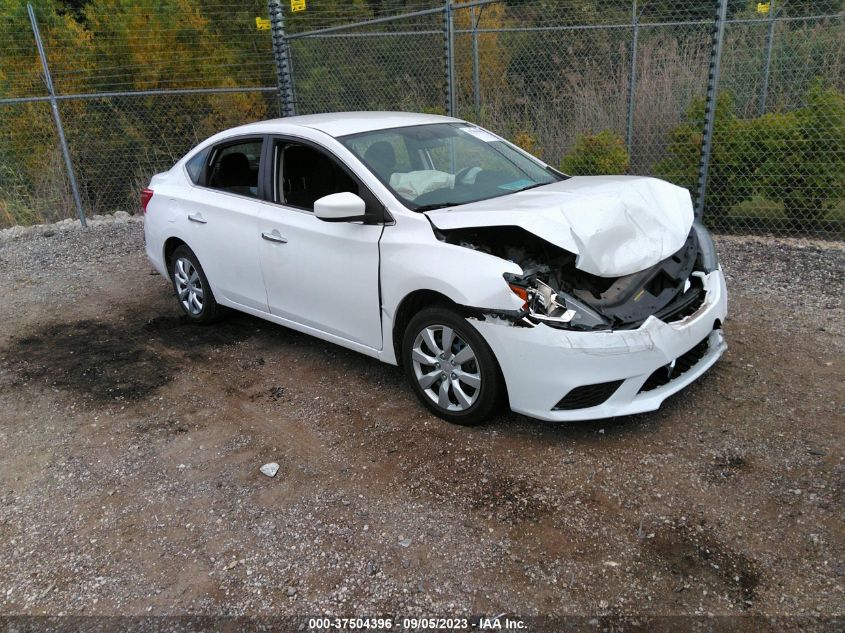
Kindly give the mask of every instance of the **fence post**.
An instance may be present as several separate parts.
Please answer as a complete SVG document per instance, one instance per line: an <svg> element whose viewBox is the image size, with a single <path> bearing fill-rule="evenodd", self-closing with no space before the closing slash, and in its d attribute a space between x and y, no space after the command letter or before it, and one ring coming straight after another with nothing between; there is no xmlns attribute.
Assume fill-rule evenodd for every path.
<svg viewBox="0 0 845 633"><path fill-rule="evenodd" d="M454 30L452 10L452 0L446 0L443 8L444 20L445 62L445 69L447 82L446 99L446 111L449 116L456 116L457 107L455 101L455 79L454 56Z"/></svg>
<svg viewBox="0 0 845 633"><path fill-rule="evenodd" d="M770 72L776 21L775 8L775 1L771 0L769 11L769 25L767 35L765 60L763 81L759 106L759 116L765 113L767 98Z"/></svg>
<svg viewBox="0 0 845 633"><path fill-rule="evenodd" d="M47 59L34 10L32 4L27 4L27 9L42 66L44 73L44 79L50 98L51 108L61 147L69 181L78 215L82 226L87 226L84 210L64 130L57 102L55 91L50 72Z"/></svg>
<svg viewBox="0 0 845 633"><path fill-rule="evenodd" d="M473 99L476 116L478 116L480 109L480 90L479 67L479 51L476 12L474 4L470 9L470 17L472 29L472 61L473 67L472 71L473 77ZM483 10L483 5L479 11L479 21Z"/></svg>
<svg viewBox="0 0 845 633"><path fill-rule="evenodd" d="M630 56L631 60L629 80L627 121L626 132L626 144L629 155L631 155L632 145L634 106L636 83L636 74L637 54L638 34L639 28L637 10L637 0L632 0L632 38Z"/></svg>
<svg viewBox="0 0 845 633"><path fill-rule="evenodd" d="M712 141L716 112L717 92L718 86L728 0L716 0L717 7L712 32L712 46L705 105L705 115L704 130L699 167L697 199L695 210L696 219L702 220L707 187L711 155L712 151Z"/></svg>
<svg viewBox="0 0 845 633"><path fill-rule="evenodd" d="M294 116L296 111L293 93L293 86L290 61L290 53L284 27L284 13L280 0L268 0L268 11L271 23L271 33L274 57L276 68L281 113L282 117Z"/></svg>

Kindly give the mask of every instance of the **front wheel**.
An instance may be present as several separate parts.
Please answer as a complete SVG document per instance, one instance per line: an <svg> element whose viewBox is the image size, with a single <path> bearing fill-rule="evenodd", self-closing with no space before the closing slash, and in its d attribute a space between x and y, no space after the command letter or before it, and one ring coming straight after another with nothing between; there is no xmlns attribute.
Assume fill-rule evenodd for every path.
<svg viewBox="0 0 845 633"><path fill-rule="evenodd" d="M460 315L450 308L437 306L424 309L411 319L403 337L402 360L406 375L419 399L430 411L450 422L463 425L476 425L488 418L500 406L504 396L504 383L496 359L483 337Z"/></svg>

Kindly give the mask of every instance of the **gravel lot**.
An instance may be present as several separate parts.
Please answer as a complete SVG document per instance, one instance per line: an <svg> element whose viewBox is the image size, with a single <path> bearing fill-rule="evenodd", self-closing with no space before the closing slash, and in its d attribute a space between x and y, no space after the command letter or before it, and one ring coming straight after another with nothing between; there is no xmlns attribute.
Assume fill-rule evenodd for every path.
<svg viewBox="0 0 845 633"><path fill-rule="evenodd" d="M717 240L730 288L729 351L707 376L653 414L555 426L508 413L475 430L449 426L419 407L398 369L251 317L235 316L211 328L182 323L167 281L154 274L143 253L142 223L124 218L83 231L70 224L0 234L0 615L361 615L392 614L436 616L486 614L612 616L630 624L653 615L730 615L730 630L763 630L754 616L813 616L820 631L835 625L828 618L845 616L843 421L845 417L845 250L841 244L769 238L724 237ZM258 472L270 460L282 466L273 480Z"/></svg>

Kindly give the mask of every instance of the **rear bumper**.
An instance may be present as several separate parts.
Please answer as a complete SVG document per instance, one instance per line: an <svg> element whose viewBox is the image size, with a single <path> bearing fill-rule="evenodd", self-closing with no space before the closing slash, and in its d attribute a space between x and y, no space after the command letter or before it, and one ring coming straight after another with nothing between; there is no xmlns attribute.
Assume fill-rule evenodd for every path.
<svg viewBox="0 0 845 633"><path fill-rule="evenodd" d="M608 332L569 332L552 328L542 324L531 328L516 327L491 320L472 322L490 345L500 364L507 386L511 409L534 418L550 421L568 421L604 418L656 410L666 398L682 389L706 372L727 349L720 327L727 314L727 298L725 281L721 269L704 276L703 282L706 293L704 303L695 313L678 322L666 323L652 316L639 329ZM558 403L576 387L619 382L605 391L611 395L594 406L556 410ZM651 375L674 361L683 371L663 380L653 380L643 389Z"/></svg>
<svg viewBox="0 0 845 633"><path fill-rule="evenodd" d="M164 258L164 252L163 241L156 232L151 223L145 220L144 224L145 238L145 247L146 255L157 272L166 278L170 278Z"/></svg>

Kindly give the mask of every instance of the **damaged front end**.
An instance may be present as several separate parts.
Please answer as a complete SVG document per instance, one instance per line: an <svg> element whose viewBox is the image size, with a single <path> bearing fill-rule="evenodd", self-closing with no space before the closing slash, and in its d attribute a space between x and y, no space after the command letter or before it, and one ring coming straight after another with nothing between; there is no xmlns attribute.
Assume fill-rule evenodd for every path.
<svg viewBox="0 0 845 633"><path fill-rule="evenodd" d="M517 226L480 227L439 231L437 236L443 241L490 254L515 263L522 268L522 274L505 273L503 277L513 291L524 300L523 310L517 313L490 315L509 319L517 325L530 326L542 323L554 328L579 331L631 329L638 327L651 316L670 322L680 320L694 313L704 303L705 293L703 278L718 267L712 240L706 229L696 221L680 249L665 259L641 271L619 277L602 277L576 268L577 256Z"/></svg>

